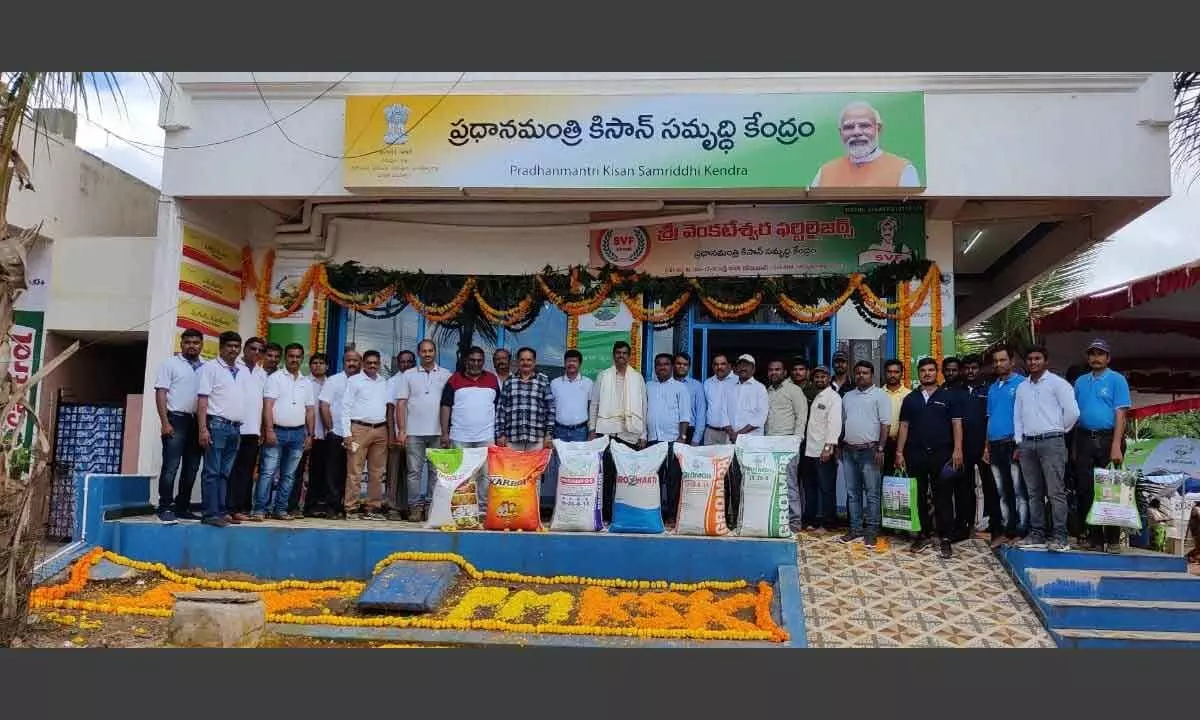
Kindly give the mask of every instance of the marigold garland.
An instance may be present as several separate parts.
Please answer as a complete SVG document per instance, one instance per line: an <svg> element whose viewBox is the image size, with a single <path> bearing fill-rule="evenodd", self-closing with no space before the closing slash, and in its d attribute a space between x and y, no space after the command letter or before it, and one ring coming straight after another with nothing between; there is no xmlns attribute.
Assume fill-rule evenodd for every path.
<svg viewBox="0 0 1200 720"><path fill-rule="evenodd" d="M941 381L940 369L943 357L942 331L943 327L942 316L942 294L940 286L934 288L931 298L931 319L930 323L931 339L931 351L933 358L937 361L939 369L939 381ZM935 274L938 278L940 284L940 273L935 265L931 270L931 274Z"/></svg>
<svg viewBox="0 0 1200 720"><path fill-rule="evenodd" d="M550 578L478 570L456 553L396 552L376 564L375 573L399 560L455 561L470 577L542 584L588 584L583 594L600 603L604 587L692 591L691 600L672 592L649 593L639 598L631 593L618 594L622 599L631 596L642 610L664 602L689 605L683 628L665 627L681 614L658 607L633 627L608 627L582 622L597 613L581 611L578 625L562 625L570 611L568 593L552 593L543 597L521 590L516 595L523 598L510 609L502 607L499 614L516 619L532 604L547 607L546 623L512 623L500 618L471 619L478 607L498 605L509 592L507 588L473 588L445 620L416 617L355 617L332 615L326 608L321 614L301 615L277 610L316 607L321 600L337 595L352 596L362 591L364 583L353 581L309 581L291 580L269 583L215 580L185 576L167 569L163 564L135 561L95 547L72 566L67 583L33 590L30 607L46 607L122 615L169 618L173 610L159 606L165 596L178 590L204 587L268 593L289 590L288 596L265 596L268 623L492 631L669 639L764 641L783 642L788 635L770 619L770 584L759 582L756 601L756 622L751 625L728 614L749 605L746 593L714 603L711 589L727 590L748 587L745 581L714 581L686 583L556 576ZM99 602L68 599L64 596L83 589L92 566L103 559L139 570L156 572L175 586L161 586L137 599L124 597L124 602ZM721 630L708 629L710 624L723 626Z"/></svg>
<svg viewBox="0 0 1200 720"><path fill-rule="evenodd" d="M607 279L602 282L591 297L575 301L568 301L552 289L540 273L535 276L539 288L545 298L569 316L578 316L592 313L605 303L613 289L613 283Z"/></svg>

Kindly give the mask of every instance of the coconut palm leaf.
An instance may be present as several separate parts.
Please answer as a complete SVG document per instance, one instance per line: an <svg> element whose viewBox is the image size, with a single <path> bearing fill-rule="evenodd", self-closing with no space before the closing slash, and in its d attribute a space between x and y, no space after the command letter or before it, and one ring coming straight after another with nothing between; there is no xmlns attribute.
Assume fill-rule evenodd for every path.
<svg viewBox="0 0 1200 720"><path fill-rule="evenodd" d="M10 331L14 321L14 305L26 288L26 253L38 235L39 228L12 229L7 222L8 203L14 179L22 190L34 190L33 173L37 170L21 156L22 126L31 125L35 144L42 130L33 119L32 109L40 107L68 108L76 111L81 104L86 117L90 104L108 96L122 112L125 106L120 77L112 73L60 72L0 72L0 357L6 360L0 368L0 412L6 414L23 406L30 386L78 349L78 343L48 362L33 378L19 383L8 374L7 360L10 355ZM46 459L49 444L42 429L36 423L27 473L15 450L18 433L9 433L0 439L0 647L8 646L25 626L34 565L44 521L34 499L45 496L50 485Z"/></svg>
<svg viewBox="0 0 1200 720"><path fill-rule="evenodd" d="M1079 295L1089 282L1097 255L1109 241L1105 240L1092 246L1073 257L1014 297L1011 302L995 314L962 332L960 342L964 352L985 352L988 348L1007 343L1021 353L1034 342L1033 325L1035 321L1065 306L1070 300Z"/></svg>
<svg viewBox="0 0 1200 720"><path fill-rule="evenodd" d="M1186 168L1193 173L1200 173L1200 72L1176 72L1174 78L1175 118L1171 127L1172 158L1177 170L1182 171Z"/></svg>

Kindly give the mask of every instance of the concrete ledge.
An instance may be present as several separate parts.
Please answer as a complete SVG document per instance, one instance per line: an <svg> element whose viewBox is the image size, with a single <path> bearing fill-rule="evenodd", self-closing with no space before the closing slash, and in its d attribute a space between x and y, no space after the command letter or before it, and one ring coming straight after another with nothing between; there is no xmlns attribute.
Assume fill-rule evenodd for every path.
<svg viewBox="0 0 1200 720"><path fill-rule="evenodd" d="M477 531L446 532L413 528L402 523L369 523L308 520L288 523L250 523L220 529L193 522L165 525L151 518L110 521L113 551L138 560L163 563L172 568L246 572L264 579L296 578L314 580L369 577L376 563L396 551L457 552L479 568L537 575L575 575L608 578L647 579L687 582L741 579L776 583L779 565L795 565L795 544L792 540L721 538L595 533L524 533Z"/></svg>
<svg viewBox="0 0 1200 720"><path fill-rule="evenodd" d="M267 624L268 632L281 635L341 641L396 642L436 645L480 646L589 647L620 648L706 648L781 649L788 648L789 644L762 642L659 640L642 640L635 638L535 634L523 635L512 633L484 631L458 631L391 628L358 628L324 625Z"/></svg>

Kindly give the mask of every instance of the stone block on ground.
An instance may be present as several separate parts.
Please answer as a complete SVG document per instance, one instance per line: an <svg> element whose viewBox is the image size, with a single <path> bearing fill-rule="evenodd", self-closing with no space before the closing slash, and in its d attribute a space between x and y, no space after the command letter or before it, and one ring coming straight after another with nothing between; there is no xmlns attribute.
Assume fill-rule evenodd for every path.
<svg viewBox="0 0 1200 720"><path fill-rule="evenodd" d="M399 561L388 566L370 580L357 600L358 607L363 611L428 613L437 610L446 594L453 585L461 571L457 565L451 562L433 562Z"/></svg>
<svg viewBox="0 0 1200 720"><path fill-rule="evenodd" d="M107 559L102 559L91 568L89 572L89 580L96 581L105 581L129 579L138 575L138 571L132 568L117 564Z"/></svg>
<svg viewBox="0 0 1200 720"><path fill-rule="evenodd" d="M255 647L260 643L266 624L266 612L265 605L257 594L225 591L197 591L176 594L174 610L168 629L168 642L176 646L233 648L238 647Z"/></svg>

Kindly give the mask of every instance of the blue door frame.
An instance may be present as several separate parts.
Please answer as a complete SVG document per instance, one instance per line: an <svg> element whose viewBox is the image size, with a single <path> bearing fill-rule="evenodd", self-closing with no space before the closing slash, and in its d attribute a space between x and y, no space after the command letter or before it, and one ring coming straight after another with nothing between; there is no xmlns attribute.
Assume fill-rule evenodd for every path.
<svg viewBox="0 0 1200 720"><path fill-rule="evenodd" d="M780 323L745 323L723 322L710 323L700 322L698 307L694 304L689 307L685 321L677 331L684 333L682 347L693 359L693 366L700 357L702 364L700 380L708 379L710 371L703 359L708 357L708 334L709 330L734 331L813 332L817 333L818 353L818 362L827 362L826 353L831 354L837 342L837 320L836 313L829 321L820 324ZM654 351L652 346L653 330L647 326L643 332L643 362L644 374L647 380L651 379L653 372L652 362ZM701 331L701 346L698 354L693 342L693 333L697 330Z"/></svg>

